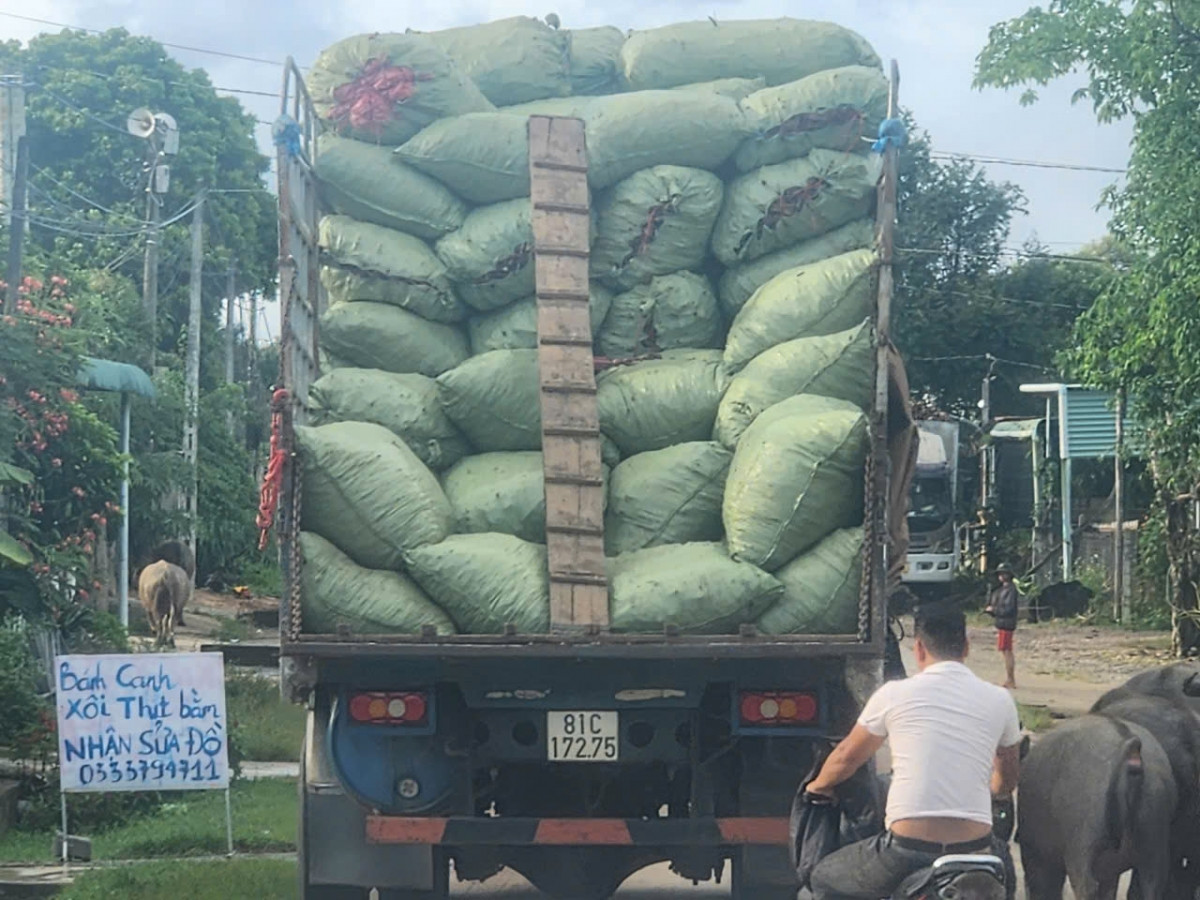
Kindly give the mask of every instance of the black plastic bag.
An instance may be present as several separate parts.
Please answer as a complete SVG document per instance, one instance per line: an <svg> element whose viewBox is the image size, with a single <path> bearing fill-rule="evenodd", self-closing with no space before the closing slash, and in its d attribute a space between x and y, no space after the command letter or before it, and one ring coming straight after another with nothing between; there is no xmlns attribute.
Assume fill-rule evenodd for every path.
<svg viewBox="0 0 1200 900"><path fill-rule="evenodd" d="M818 754L812 769L804 779L793 800L789 831L790 860L802 887L808 887L813 869L826 856L842 847L877 835L883 829L883 790L871 761L836 789L836 799L807 793L807 786L818 774L828 755L827 751Z"/></svg>
<svg viewBox="0 0 1200 900"><path fill-rule="evenodd" d="M793 805L790 825L791 843L791 861L796 871L801 887L809 887L812 873L818 863L826 856L840 848L842 844L840 830L842 815L840 804L834 799L801 791L797 795Z"/></svg>

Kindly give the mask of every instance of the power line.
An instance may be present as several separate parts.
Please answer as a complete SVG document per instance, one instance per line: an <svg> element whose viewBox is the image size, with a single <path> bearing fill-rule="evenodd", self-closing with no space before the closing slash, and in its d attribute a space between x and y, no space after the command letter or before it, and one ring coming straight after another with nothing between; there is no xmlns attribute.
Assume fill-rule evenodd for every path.
<svg viewBox="0 0 1200 900"><path fill-rule="evenodd" d="M1081 262L1105 265L1112 265L1109 261L1101 258L1066 254L1061 254L1019 250L1007 248L998 248L995 254L1013 256L1025 259ZM947 248L931 248L897 247L895 251L900 252L934 255L954 255L967 256L975 258L989 258L992 254L983 252L963 250L954 250Z"/></svg>
<svg viewBox="0 0 1200 900"><path fill-rule="evenodd" d="M61 104L71 109L89 119L105 127L126 137L133 137L126 129L113 124L76 105L69 101L43 87L40 88L41 93L52 98Z"/></svg>
<svg viewBox="0 0 1200 900"><path fill-rule="evenodd" d="M44 168L31 164L36 173L43 176L78 199L97 209L115 216L132 219L141 222L140 218L129 213L121 212L109 208L75 190L57 179Z"/></svg>
<svg viewBox="0 0 1200 900"><path fill-rule="evenodd" d="M161 41L155 41L165 47L219 57L280 67L282 63L278 61L223 51ZM106 30L74 25L4 11L0 11L0 16L60 28L97 34L102 34Z"/></svg>
<svg viewBox="0 0 1200 900"><path fill-rule="evenodd" d="M964 159L983 164L1003 165L1072 171L1104 173L1109 174L1127 174L1129 169L1081 164L1017 159L947 151L930 151L930 157L934 159L947 159L951 160Z"/></svg>
<svg viewBox="0 0 1200 900"><path fill-rule="evenodd" d="M952 355L936 357L905 357L910 361L919 362L975 361L980 360L1033 369L1045 372L1057 371L1051 367L1008 359L1000 358L990 354L974 354L972 355Z"/></svg>

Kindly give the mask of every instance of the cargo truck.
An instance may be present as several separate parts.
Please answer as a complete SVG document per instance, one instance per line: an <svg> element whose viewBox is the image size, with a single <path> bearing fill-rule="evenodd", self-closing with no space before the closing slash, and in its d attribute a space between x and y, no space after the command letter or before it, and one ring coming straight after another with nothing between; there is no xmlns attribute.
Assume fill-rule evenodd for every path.
<svg viewBox="0 0 1200 900"><path fill-rule="evenodd" d="M905 583L922 597L930 599L948 595L957 571L958 545L958 522L956 517L958 497L960 423L953 420L918 420L918 449L915 474L912 482L907 520L909 535L907 565L903 578Z"/></svg>
<svg viewBox="0 0 1200 900"><path fill-rule="evenodd" d="M889 584L897 584L904 559L904 521L913 434L902 364L889 340L892 233L896 207L896 149L888 149L878 195L879 274L870 447L864 482L866 544L855 634L763 636L751 624L728 636L682 634L668 622L658 633L618 634L609 631L602 533L602 481L587 461L599 459L592 349L587 312L588 191L583 123L576 119L532 117L530 131L552 622L548 633L438 636L430 628L418 635L314 634L303 628L303 562L298 543L302 480L292 429L305 422L307 389L318 375L317 328L324 304L317 236L321 202L311 162L320 127L297 65L288 61L277 137L283 391L276 393L275 436L283 464L277 524L284 583L281 605L281 682L285 696L309 710L300 776L299 869L303 900L365 899L374 888L382 900L446 897L450 878L483 881L507 866L553 898L602 900L638 869L663 862L693 883L727 877L737 900L782 900L796 895L787 853L789 805L818 748L848 732L863 701L882 682Z"/></svg>

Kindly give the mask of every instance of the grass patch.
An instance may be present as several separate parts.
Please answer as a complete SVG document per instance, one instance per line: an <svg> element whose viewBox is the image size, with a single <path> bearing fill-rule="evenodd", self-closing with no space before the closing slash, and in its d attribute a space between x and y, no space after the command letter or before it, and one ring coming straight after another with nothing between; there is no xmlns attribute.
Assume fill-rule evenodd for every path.
<svg viewBox="0 0 1200 900"><path fill-rule="evenodd" d="M1043 707L1030 706L1018 703L1018 711L1021 724L1025 729L1034 733L1041 733L1053 727L1055 721L1050 711Z"/></svg>
<svg viewBox="0 0 1200 900"><path fill-rule="evenodd" d="M254 898L258 900L293 900L296 894L297 875L295 862L279 860L230 860L195 862L160 862L117 867L80 873L73 884L57 896L62 900L160 900L165 897L186 897L190 900L228 900L232 898Z"/></svg>
<svg viewBox="0 0 1200 900"><path fill-rule="evenodd" d="M252 673L227 670L226 681L227 710L232 735L242 759L257 761L297 761L304 736L306 713L303 707L285 701L280 695L278 684L273 680Z"/></svg>
<svg viewBox="0 0 1200 900"><path fill-rule="evenodd" d="M234 618L222 618L213 635L214 639L221 643L238 642L248 640L253 637L253 630L247 622Z"/></svg>
<svg viewBox="0 0 1200 900"><path fill-rule="evenodd" d="M152 814L137 816L124 823L93 834L93 855L98 860L210 855L227 852L223 792L210 791L179 794ZM232 793L232 811L235 846L241 852L294 851L298 810L296 783L289 779L235 783ZM25 832L14 830L0 837L0 862L52 862L53 831ZM256 896L251 893L232 896Z"/></svg>

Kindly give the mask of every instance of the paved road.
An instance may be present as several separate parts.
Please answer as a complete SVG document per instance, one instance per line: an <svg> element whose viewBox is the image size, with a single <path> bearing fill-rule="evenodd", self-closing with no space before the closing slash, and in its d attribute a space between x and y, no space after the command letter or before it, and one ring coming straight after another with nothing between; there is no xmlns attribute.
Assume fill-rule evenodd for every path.
<svg viewBox="0 0 1200 900"><path fill-rule="evenodd" d="M619 900L694 900L729 896L728 880L723 885L703 884L694 886L674 875L665 864L642 871L632 877L616 895ZM544 896L532 888L519 876L513 873L506 872L483 884L462 884L454 886L452 897L469 897L481 900L494 897L498 900L545 900Z"/></svg>

